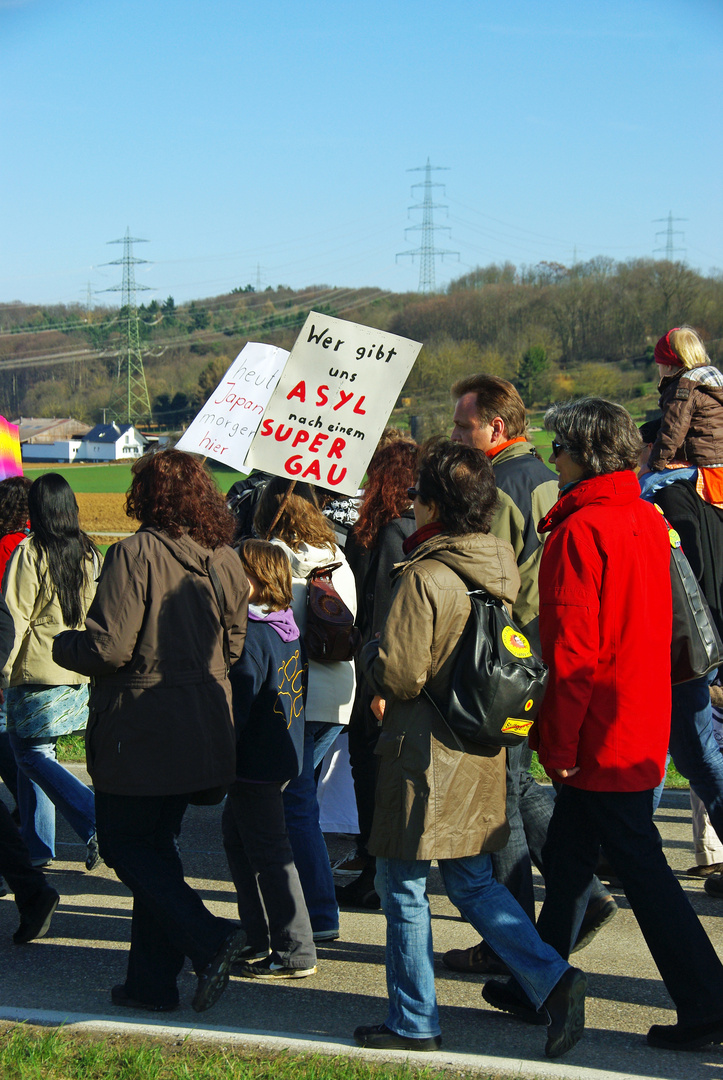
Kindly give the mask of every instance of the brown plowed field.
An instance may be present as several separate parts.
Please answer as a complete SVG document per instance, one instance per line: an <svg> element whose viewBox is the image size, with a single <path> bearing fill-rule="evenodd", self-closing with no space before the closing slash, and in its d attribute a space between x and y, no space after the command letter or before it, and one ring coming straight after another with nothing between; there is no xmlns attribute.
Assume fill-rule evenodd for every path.
<svg viewBox="0 0 723 1080"><path fill-rule="evenodd" d="M94 537L102 533L131 533L136 531L138 524L135 520L128 518L125 513L125 493L76 493L79 510L81 528L90 535ZM104 543L112 542L112 538L102 538Z"/></svg>

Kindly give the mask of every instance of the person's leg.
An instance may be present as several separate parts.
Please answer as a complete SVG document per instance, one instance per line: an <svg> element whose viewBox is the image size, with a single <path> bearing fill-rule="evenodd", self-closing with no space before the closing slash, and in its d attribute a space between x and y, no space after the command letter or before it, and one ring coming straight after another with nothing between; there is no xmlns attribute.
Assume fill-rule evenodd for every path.
<svg viewBox="0 0 723 1080"><path fill-rule="evenodd" d="M563 784L557 796L543 852L545 871L545 899L538 920L537 927L541 937L566 960L569 956L584 917L600 847L600 837L594 818L588 815L584 793Z"/></svg>
<svg viewBox="0 0 723 1080"><path fill-rule="evenodd" d="M282 794L287 829L309 916L314 933L326 933L339 932L339 912L334 889L334 882L326 846L319 824L319 812L314 775L316 753L320 744L327 743L326 750L338 733L340 725L332 725L333 737L330 742L329 725L316 725L308 722L305 727L302 773L289 783ZM319 735L317 728L325 729Z"/></svg>
<svg viewBox="0 0 723 1080"><path fill-rule="evenodd" d="M692 788L704 804L716 833L723 841L723 759L713 733L710 693L708 678L704 677L690 682L677 685L672 687L672 706L670 751L677 770L689 781Z"/></svg>
<svg viewBox="0 0 723 1080"><path fill-rule="evenodd" d="M42 872L32 866L27 849L22 840L19 832L4 802L0 799L0 873L7 881L14 895L16 903L21 913L43 893L51 891Z"/></svg>
<svg viewBox="0 0 723 1080"><path fill-rule="evenodd" d="M723 1013L723 968L687 897L665 859L660 836L652 820L652 791L642 792L585 792L592 797L604 847L623 884L625 892L656 965L676 1007L679 1021L685 1025L694 1025L720 1019Z"/></svg>
<svg viewBox="0 0 723 1080"><path fill-rule="evenodd" d="M543 942L525 911L508 890L494 878L489 854L450 860L438 860L448 896L507 966L538 1010L570 967L551 946Z"/></svg>
<svg viewBox="0 0 723 1080"><path fill-rule="evenodd" d="M95 834L95 809L93 792L72 773L57 761L56 750L57 738L23 738L11 736L13 748L20 770L46 794L86 845Z"/></svg>
<svg viewBox="0 0 723 1080"><path fill-rule="evenodd" d="M516 747L508 747L506 751L506 814L510 828L510 835L506 846L491 856L495 876L512 894L531 920L535 921L535 909L530 852L526 835L521 798L521 787L531 756L526 740Z"/></svg>
<svg viewBox="0 0 723 1080"><path fill-rule="evenodd" d="M0 777L17 805L17 765L10 741L9 734L7 730L7 704L4 699L0 704Z"/></svg>
<svg viewBox="0 0 723 1080"><path fill-rule="evenodd" d="M393 1032L411 1038L428 1038L440 1035L440 1029L434 982L433 951L431 921L426 885L430 862L377 858L376 888L381 900L387 924L386 945L386 968L389 1008L386 1026Z"/></svg>
<svg viewBox="0 0 723 1080"><path fill-rule="evenodd" d="M186 796L130 797L96 792L98 836L103 858L132 892L138 910L133 925L128 971L127 994L147 1004L164 1005L176 1001L176 978L181 956L189 956L197 973L204 970L234 928L229 921L215 916L206 908L198 895L184 880L182 864L175 843L187 804Z"/></svg>
<svg viewBox="0 0 723 1080"><path fill-rule="evenodd" d="M244 884L247 889L252 886L258 898L259 892L268 923L268 934L275 961L288 968L303 969L314 967L316 958L311 926L285 823L281 783L250 784L241 782L233 785L228 797L242 843L250 872ZM242 923L250 942L256 943L257 938L250 935L242 916ZM241 899L238 907L241 914Z"/></svg>
<svg viewBox="0 0 723 1080"><path fill-rule="evenodd" d="M269 950L269 929L265 910L254 871L245 850L243 836L245 828L244 786L237 781L229 790L222 815L222 835L225 852L237 894L237 905L241 925L246 932L249 951L254 955Z"/></svg>
<svg viewBox="0 0 723 1080"><path fill-rule="evenodd" d="M691 788L690 795L692 826L696 866L701 868L712 867L720 868L723 864L723 845L711 824L708 815L702 802Z"/></svg>
<svg viewBox="0 0 723 1080"><path fill-rule="evenodd" d="M342 731L344 726L339 724L321 723L311 721L307 723L306 727L313 735L314 742L313 761L314 770L316 770L330 748L331 748Z"/></svg>
<svg viewBox="0 0 723 1080"><path fill-rule="evenodd" d="M355 703L349 726L349 752L359 824L359 834L357 842L357 849L360 855L370 858L366 847L371 830L374 812L376 781L378 760L374 752L379 735L379 729L369 707L372 692L364 685L357 690L358 699Z"/></svg>
<svg viewBox="0 0 723 1080"><path fill-rule="evenodd" d="M20 816L20 831L23 841L27 847L33 864L43 864L55 858L55 807L52 801L38 785L31 780L23 769L19 767L18 754L22 750L15 735L10 733L10 743L16 759L18 804Z"/></svg>

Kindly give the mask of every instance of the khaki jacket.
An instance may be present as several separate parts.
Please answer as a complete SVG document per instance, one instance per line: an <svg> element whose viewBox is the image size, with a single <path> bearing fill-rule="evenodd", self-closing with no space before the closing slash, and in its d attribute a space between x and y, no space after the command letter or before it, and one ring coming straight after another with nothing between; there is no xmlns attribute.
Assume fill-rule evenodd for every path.
<svg viewBox="0 0 723 1080"><path fill-rule="evenodd" d="M398 569L391 609L380 639L366 645L361 655L362 668L375 693L386 699L384 720L376 751L380 761L373 826L368 846L371 853L381 857L415 860L464 857L502 848L510 835L505 816L505 755L501 750L466 744L464 750L422 691L425 686L440 703L446 701L458 644L470 611L466 580L513 604L521 580L510 544L490 534L473 534L459 537L440 535L423 542Z"/></svg>
<svg viewBox="0 0 723 1080"><path fill-rule="evenodd" d="M63 685L79 685L89 682L87 676L71 672L55 663L52 656L52 647L55 636L66 629L57 592L49 581L46 556L37 550L31 533L15 550L8 563L3 581L3 593L15 626L15 639L13 648L2 672L3 687L36 684L52 686ZM100 571L101 561L99 556L93 563L88 562L88 574L82 600L83 616L88 609L96 591L96 580Z"/></svg>

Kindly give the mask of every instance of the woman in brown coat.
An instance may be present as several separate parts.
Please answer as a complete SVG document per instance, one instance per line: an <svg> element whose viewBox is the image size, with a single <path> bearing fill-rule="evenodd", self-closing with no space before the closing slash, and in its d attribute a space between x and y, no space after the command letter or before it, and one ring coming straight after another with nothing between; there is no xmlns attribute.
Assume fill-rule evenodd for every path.
<svg viewBox="0 0 723 1080"><path fill-rule="evenodd" d="M231 963L246 940L243 930L212 914L185 880L176 842L188 802L219 801L235 776L235 748L228 667L240 657L245 636L249 586L237 554L228 546L234 525L220 492L200 461L177 450L163 450L135 462L126 513L141 522L139 532L110 547L84 629L57 635L52 655L58 664L93 678L86 743L88 767L95 787L98 838L102 856L134 894L127 979L110 993L114 1005L164 1012L178 1007L177 977L189 955L199 979L192 1005L199 1012L213 1005L225 988Z"/></svg>
<svg viewBox="0 0 723 1080"><path fill-rule="evenodd" d="M450 899L523 983L550 1028L545 1053L553 1058L571 1048L583 1033L586 978L540 940L532 923L508 890L494 880L489 852L503 848L509 834L505 816L505 764L502 750L460 742L422 691L427 689L436 702L446 702L461 635L470 613L468 589L483 588L511 606L520 584L512 547L488 532L497 497L491 466L482 451L440 438L423 448L416 488L410 490L418 530L404 544L407 561L399 568L390 613L379 640L366 645L360 660L368 681L385 702L382 729L377 746L380 766L369 851L377 857L376 886L388 924L386 957L389 1010L386 1024L356 1028L354 1036L359 1045L376 1048L435 1050L441 1043L434 983L431 921L425 885L432 858L437 860Z"/></svg>

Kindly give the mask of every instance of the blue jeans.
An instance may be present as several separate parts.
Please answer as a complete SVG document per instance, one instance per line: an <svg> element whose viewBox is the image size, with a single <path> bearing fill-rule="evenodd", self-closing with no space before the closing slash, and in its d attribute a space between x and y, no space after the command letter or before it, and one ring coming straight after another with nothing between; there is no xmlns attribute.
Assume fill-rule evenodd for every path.
<svg viewBox="0 0 723 1080"><path fill-rule="evenodd" d="M692 789L704 804L712 824L719 837L723 842L723 759L713 733L711 704L709 686L715 673L695 680L673 686L670 743L670 754L677 769L689 782ZM662 792L662 785L655 792L657 808Z"/></svg>
<svg viewBox="0 0 723 1080"><path fill-rule="evenodd" d="M55 857L55 811L57 807L85 845L96 833L94 792L57 761L56 752L57 738L21 738L11 732L10 741L18 766L18 803L21 819L21 834L35 862Z"/></svg>
<svg viewBox="0 0 723 1080"><path fill-rule="evenodd" d="M430 860L409 861L377 857L376 886L387 921L386 968L389 1003L387 1026L400 1035L415 1038L433 1037L440 1034L435 988L431 920L426 886ZM449 898L512 971L537 1008L541 1006L569 966L553 949L542 941L529 918L507 889L495 880L489 855L482 854L458 859L439 859L439 866Z"/></svg>
<svg viewBox="0 0 723 1080"><path fill-rule="evenodd" d="M637 792L606 792L581 790L564 785L558 795L545 846L546 897L537 925L541 936L566 957L582 920L600 845L623 884L625 893L682 1024L700 1024L720 1018L723 995L723 967L682 888L665 860L660 836L652 820L652 790Z"/></svg>
<svg viewBox="0 0 723 1080"><path fill-rule="evenodd" d="M319 810L314 772L316 766L342 730L342 725L307 722L305 726L303 763L301 774L289 783L283 794L286 825L313 932L339 931L339 911L335 895L334 882L326 846L319 822Z"/></svg>

